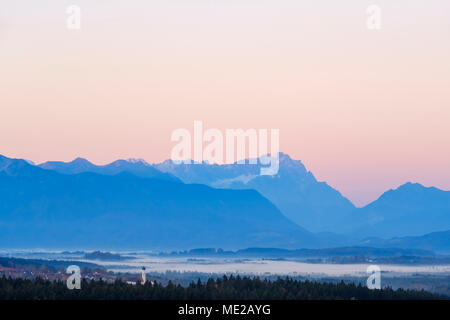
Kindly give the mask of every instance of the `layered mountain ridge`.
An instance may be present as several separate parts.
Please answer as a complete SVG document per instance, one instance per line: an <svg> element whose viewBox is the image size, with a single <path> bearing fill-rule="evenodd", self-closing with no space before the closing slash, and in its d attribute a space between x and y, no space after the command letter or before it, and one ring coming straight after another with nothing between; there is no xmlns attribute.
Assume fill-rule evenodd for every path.
<svg viewBox="0 0 450 320"><path fill-rule="evenodd" d="M114 175L109 175L87 172L65 174L31 165L22 160L2 157L0 161L0 246L11 248L88 248L131 248L136 249L159 248L188 248L204 246L219 246L227 248L240 248L244 246L277 246L293 248L318 245L315 236L289 220L270 202L254 190L235 190L215 189L201 184L186 184L165 179L139 177L134 174L124 171Z"/></svg>
<svg viewBox="0 0 450 320"><path fill-rule="evenodd" d="M440 246L439 250L446 250L448 243L428 237L420 239L423 235L450 230L450 192L432 187L428 188L416 183L408 183L386 192L375 201L362 208L357 208L336 190L324 182L319 182L300 161L291 159L287 154L280 154L279 171L275 176L260 176L260 164L228 164L224 165L196 164L175 164L169 160L152 165L140 159L118 160L108 165L98 166L81 157L69 162L47 162L36 166L28 161L0 156L0 184L2 195L0 199L0 244L19 244L14 238L23 239L23 245L32 238L45 244L62 235L65 228L74 228L78 244L95 243L92 233L103 239L99 244L127 247L146 246L162 248L222 247L239 248L254 246L290 248L337 246L360 243L362 239L372 239L372 244L385 247L390 243L406 248L418 246L425 249Z"/></svg>

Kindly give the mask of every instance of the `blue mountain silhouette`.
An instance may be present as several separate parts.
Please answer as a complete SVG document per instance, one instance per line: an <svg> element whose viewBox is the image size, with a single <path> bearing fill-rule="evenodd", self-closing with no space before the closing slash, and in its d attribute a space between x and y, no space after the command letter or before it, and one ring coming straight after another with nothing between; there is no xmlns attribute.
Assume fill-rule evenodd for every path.
<svg viewBox="0 0 450 320"><path fill-rule="evenodd" d="M81 157L71 162L49 162L36 166L25 160L0 157L0 242L2 246L27 247L31 243L36 246L83 247L90 245L94 248L182 248L205 247L241 248L252 246L290 248L338 246L356 244L392 247L446 250L449 246L445 239L448 233L433 234L433 240L422 234L450 230L450 192L411 183L386 192L377 200L363 208L356 208L336 190L323 182L318 182L300 161L281 153L279 173L274 176L259 176L260 165L211 165L207 164L175 165L170 160L153 166L141 160L119 160L104 166L97 166ZM318 233L312 234L304 229L303 224Z"/></svg>
<svg viewBox="0 0 450 320"><path fill-rule="evenodd" d="M418 183L412 183L408 182L394 190L390 190L381 195L377 200L362 208L354 211L347 216L342 218L343 224L342 231L360 236L370 236L388 238L402 236L416 236L423 235L427 233L450 230L450 191L445 191L432 187L426 187Z"/></svg>
<svg viewBox="0 0 450 320"><path fill-rule="evenodd" d="M108 175L115 175L122 172L128 172L140 177L149 178L155 178L173 181L180 181L179 179L168 173L164 173L160 171L141 159L118 160L103 166L98 166L82 158L77 158L70 162L48 161L38 166L44 169L53 170L65 174L75 174L85 172L90 172Z"/></svg>
<svg viewBox="0 0 450 320"><path fill-rule="evenodd" d="M324 182L318 182L311 172L307 171L303 164L297 160L292 160L288 155L280 153L279 173L274 176L259 176L259 165L241 165L237 164L217 165L202 164L190 165L178 165L169 160L157 165L156 168L164 172L171 173L185 182L194 183L204 183L214 187L238 189L255 189L277 206L288 218L309 230L313 232L320 232L321 237L326 236L325 232L348 235L353 240L371 237L377 237L388 238L402 236L418 236L433 232L450 230L450 191L445 191L434 188L427 188L419 184L407 183L395 190L388 191L375 201L362 208L357 208L337 191ZM332 246L333 241L346 241L329 233L327 239Z"/></svg>
<svg viewBox="0 0 450 320"><path fill-rule="evenodd" d="M370 238L361 241L360 245L370 246L371 247L394 248L400 248L407 249L412 248L417 249L430 250L446 254L450 254L450 230L446 231L429 233L421 236L395 237L390 239Z"/></svg>
<svg viewBox="0 0 450 320"><path fill-rule="evenodd" d="M177 248L210 247L241 248L251 246L274 246L288 248L295 248L315 245L316 237L284 217L274 205L254 190L223 190L197 184L185 184L175 181L153 178L142 178L127 172L122 172L116 175L104 175L90 172L63 174L31 165L23 160L0 157L0 243L2 247L93 248Z"/></svg>
<svg viewBox="0 0 450 320"><path fill-rule="evenodd" d="M263 176L259 175L261 164L242 164L211 165L206 163L193 165L185 164L175 164L169 160L154 166L161 171L170 173L187 183L200 183L219 188L244 189L255 189L277 206L285 216L300 225L313 232L323 232L330 231L339 232L339 224L342 217L355 209L354 205L338 191L324 182L317 181L313 174L305 168L301 161L291 159L287 154L280 153L278 174L273 176Z"/></svg>

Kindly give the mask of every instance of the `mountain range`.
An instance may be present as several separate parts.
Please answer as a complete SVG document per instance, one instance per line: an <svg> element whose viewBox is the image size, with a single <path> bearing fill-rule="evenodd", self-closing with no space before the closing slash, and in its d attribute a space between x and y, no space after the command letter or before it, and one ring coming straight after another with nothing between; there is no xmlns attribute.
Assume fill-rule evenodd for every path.
<svg viewBox="0 0 450 320"><path fill-rule="evenodd" d="M378 199L364 207L358 209L344 196L326 183L317 181L313 174L307 170L300 161L291 159L288 155L281 153L279 163L279 171L277 175L271 176L258 176L259 165L241 165L237 164L221 165L198 164L190 165L182 164L178 165L169 160L154 166L160 170L173 175L187 183L201 183L220 188L243 189L255 189L277 206L285 216L300 225L313 232L343 234L352 238L377 237L387 238L402 236L419 236L427 233L450 230L450 191L444 191L433 187L429 188L417 183L407 183L394 190L390 190L381 195Z"/></svg>
<svg viewBox="0 0 450 320"><path fill-rule="evenodd" d="M215 189L201 184L186 184L166 179L139 177L128 172L121 172L115 175L107 175L90 172L64 174L32 165L23 160L0 157L0 246L11 248L43 247L48 248L131 248L135 249L154 248L189 248L201 246L221 246L227 248L239 248L256 245L289 247L293 248L315 245L315 236L289 220L269 201L254 190L235 190ZM74 162L89 168L83 160Z"/></svg>
<svg viewBox="0 0 450 320"><path fill-rule="evenodd" d="M385 238L394 237L417 236L429 233L441 231L446 231L450 229L450 191L445 191L432 187L426 187L417 183L407 183L395 189L392 189L384 193L375 201L360 209L353 211L343 219L344 224L341 230L345 233L351 233L356 236L372 236Z"/></svg>
<svg viewBox="0 0 450 320"><path fill-rule="evenodd" d="M435 233L431 238L422 235L450 230L450 192L411 183L407 183L394 190L387 191L377 200L362 208L357 208L337 190L315 178L300 161L291 159L287 154L280 154L279 173L273 176L261 176L259 164L229 164L225 165L195 164L175 164L170 160L151 165L143 160L118 160L108 165L98 166L84 159L78 158L71 162L47 162L36 166L25 160L0 157L0 247L7 245L26 246L31 242L45 247L62 237L57 244L62 248L75 243L82 247L95 244L94 249L111 247L130 248L167 248L218 247L236 249L253 246L291 248L338 246L358 244L386 247L393 246L430 250L437 247L441 250L450 249L450 241L439 241ZM441 233L445 240L449 233ZM71 231L73 236L63 238Z"/></svg>
<svg viewBox="0 0 450 320"><path fill-rule="evenodd" d="M137 176L145 178L154 178L172 181L180 181L179 179L168 173L164 173L149 164L141 159L118 160L103 166L98 166L82 158L77 158L70 162L50 161L39 165L41 168L55 171L64 174L76 174L84 172L88 172L97 173L105 175L115 175L124 172L128 172Z"/></svg>
<svg viewBox="0 0 450 320"><path fill-rule="evenodd" d="M200 183L209 185L216 188L239 189L255 189L277 206L289 219L313 232L337 231L332 229L339 221L342 216L355 209L354 205L338 191L324 182L317 181L313 174L305 168L301 161L291 159L288 155L280 153L279 160L279 170L277 174L272 176L266 175L259 175L260 169L260 164L248 164L244 165L236 164L219 165L199 164L175 164L169 160L155 166L158 170L174 175L186 183Z"/></svg>
<svg viewBox="0 0 450 320"><path fill-rule="evenodd" d="M372 238L368 238L361 241L360 245L381 248L391 248L412 249L416 249L429 250L444 254L450 254L450 229L449 231L437 232L426 234L422 236L408 237L395 237L390 239Z"/></svg>

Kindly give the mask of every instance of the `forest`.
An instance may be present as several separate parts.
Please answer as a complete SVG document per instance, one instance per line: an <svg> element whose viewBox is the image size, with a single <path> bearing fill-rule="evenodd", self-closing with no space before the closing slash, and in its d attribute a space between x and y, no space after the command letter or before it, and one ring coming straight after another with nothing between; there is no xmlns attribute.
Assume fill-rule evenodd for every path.
<svg viewBox="0 0 450 320"><path fill-rule="evenodd" d="M211 278L203 282L199 278L198 282L192 282L187 286L176 285L170 281L165 285L155 282L148 282L144 284L129 284L119 279L110 283L103 280L94 281L82 280L81 290L69 290L64 281L57 280L51 281L38 278L31 280L19 278L13 278L2 276L0 280L0 300L412 300L447 299L448 297L423 291L386 288L379 290L371 290L359 284L347 284L343 282L335 283L323 283L311 281L300 281L289 278L279 278L273 281L265 279L235 276L225 276L215 279Z"/></svg>

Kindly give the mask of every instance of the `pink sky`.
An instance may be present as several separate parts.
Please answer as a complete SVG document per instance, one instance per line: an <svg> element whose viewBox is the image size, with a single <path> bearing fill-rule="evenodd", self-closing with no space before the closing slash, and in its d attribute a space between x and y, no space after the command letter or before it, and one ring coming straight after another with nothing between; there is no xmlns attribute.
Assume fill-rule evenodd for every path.
<svg viewBox="0 0 450 320"><path fill-rule="evenodd" d="M202 120L207 128L280 129L281 150L300 160L321 180L326 181L360 206L374 200L383 192L409 181L450 190L450 0L350 1L296 1L234 0L220 1L200 0L148 1L126 0L72 1L45 0L37 2L18 0L0 6L0 154L36 161L61 160L68 161L80 156L100 164L120 158L143 158L152 163L167 159L174 144L170 139L171 132L178 128L192 129L194 120ZM66 6L77 3L82 9L81 31L66 30ZM381 31L369 31L366 27L366 7L371 4L379 4L382 14Z"/></svg>

